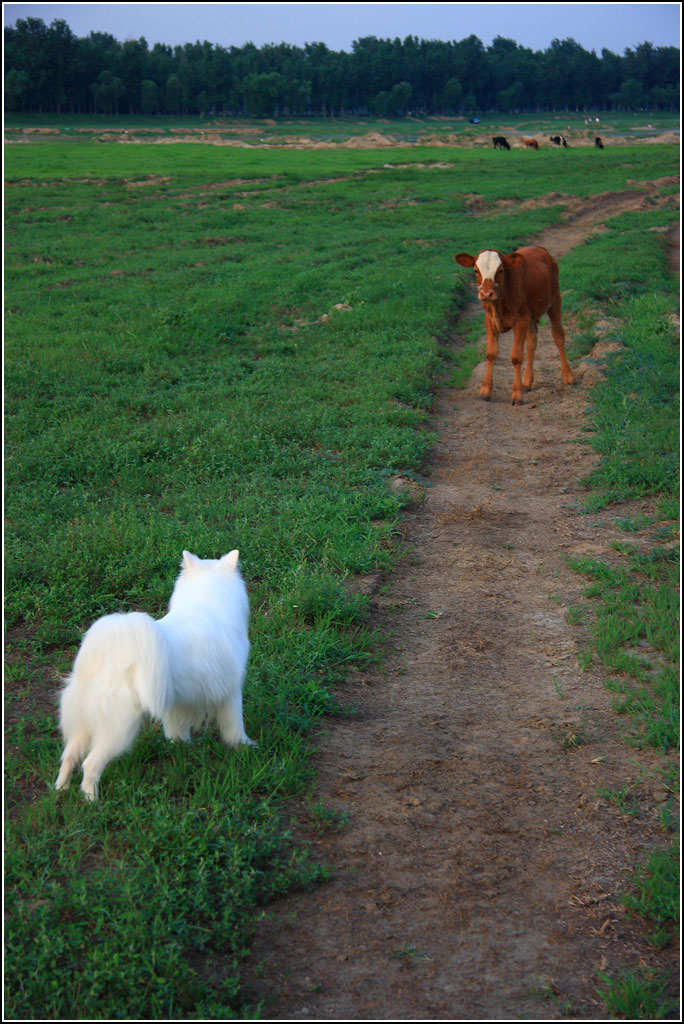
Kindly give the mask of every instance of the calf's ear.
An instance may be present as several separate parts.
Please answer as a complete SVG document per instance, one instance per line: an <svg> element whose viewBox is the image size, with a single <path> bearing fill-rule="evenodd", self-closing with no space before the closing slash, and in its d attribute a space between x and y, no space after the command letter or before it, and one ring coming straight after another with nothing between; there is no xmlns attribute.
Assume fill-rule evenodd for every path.
<svg viewBox="0 0 684 1024"><path fill-rule="evenodd" d="M472 268L475 264L475 257L466 253L460 253L455 256L455 260L462 266Z"/></svg>
<svg viewBox="0 0 684 1024"><path fill-rule="evenodd" d="M513 267L521 265L523 262L523 258L521 254L517 252L510 254L502 255L504 266L509 267Z"/></svg>

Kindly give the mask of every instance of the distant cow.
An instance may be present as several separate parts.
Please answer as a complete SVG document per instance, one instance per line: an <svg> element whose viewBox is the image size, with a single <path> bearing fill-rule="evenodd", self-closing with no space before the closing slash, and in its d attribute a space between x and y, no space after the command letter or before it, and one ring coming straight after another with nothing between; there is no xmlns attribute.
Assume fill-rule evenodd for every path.
<svg viewBox="0 0 684 1024"><path fill-rule="evenodd" d="M521 143L524 148L529 148L537 150L539 149L539 144L537 140L532 138L522 138Z"/></svg>
<svg viewBox="0 0 684 1024"><path fill-rule="evenodd" d="M510 151L510 146L506 138L502 136L493 137L493 148L503 148Z"/></svg>
<svg viewBox="0 0 684 1024"><path fill-rule="evenodd" d="M556 259L545 249L537 246L520 247L511 254L504 254L496 250L484 250L473 256L462 252L454 258L463 267L474 267L478 288L478 295L484 310L487 335L486 368L479 396L486 401L491 397L493 365L498 353L499 335L513 329L513 340L511 356L514 371L512 405L522 405L523 389L530 390L533 382L533 361L537 343L538 320L545 314L549 316L553 339L559 351L563 383L569 385L575 382L565 354L565 336L561 321L561 300ZM524 346L527 354L524 377L521 376Z"/></svg>
<svg viewBox="0 0 684 1024"><path fill-rule="evenodd" d="M595 139L594 144L596 148L603 149L604 147L601 137L595 137Z"/></svg>
<svg viewBox="0 0 684 1024"><path fill-rule="evenodd" d="M561 146L568 149L568 144L564 136L557 135L549 137L551 142L558 146Z"/></svg>

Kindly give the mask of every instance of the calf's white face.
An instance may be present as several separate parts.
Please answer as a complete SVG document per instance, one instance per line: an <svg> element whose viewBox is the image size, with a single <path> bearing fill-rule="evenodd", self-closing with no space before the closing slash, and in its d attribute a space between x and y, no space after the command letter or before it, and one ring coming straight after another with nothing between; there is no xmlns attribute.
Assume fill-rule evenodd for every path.
<svg viewBox="0 0 684 1024"><path fill-rule="evenodd" d="M503 265L499 253L489 250L485 250L479 254L475 262L478 285L478 294L481 301L493 301L497 296L498 288L503 272Z"/></svg>

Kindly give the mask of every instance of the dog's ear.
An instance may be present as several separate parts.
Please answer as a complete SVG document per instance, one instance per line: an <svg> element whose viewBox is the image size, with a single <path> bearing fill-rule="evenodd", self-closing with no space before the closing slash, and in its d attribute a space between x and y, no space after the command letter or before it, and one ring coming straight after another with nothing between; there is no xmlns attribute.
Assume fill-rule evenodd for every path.
<svg viewBox="0 0 684 1024"><path fill-rule="evenodd" d="M199 558L188 551L184 550L181 566L189 572L193 570L201 561Z"/></svg>
<svg viewBox="0 0 684 1024"><path fill-rule="evenodd" d="M237 567L239 556L239 551L235 549L222 557L220 563L222 567L231 570L235 570Z"/></svg>

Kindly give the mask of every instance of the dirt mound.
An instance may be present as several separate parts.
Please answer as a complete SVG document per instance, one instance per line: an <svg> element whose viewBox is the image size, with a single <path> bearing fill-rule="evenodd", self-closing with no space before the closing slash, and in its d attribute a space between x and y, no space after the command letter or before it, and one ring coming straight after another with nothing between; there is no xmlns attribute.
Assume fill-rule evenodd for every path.
<svg viewBox="0 0 684 1024"><path fill-rule="evenodd" d="M352 137L342 142L329 139L319 140L304 136L285 136L277 139L268 135L268 129L276 125L275 121L268 119L257 125L242 125L231 122L213 122L209 128L169 128L120 129L103 132L99 128L79 127L73 129L76 133L89 134L95 142L114 142L134 144L203 143L207 145L267 148L323 149L344 148L351 149L423 146L436 147L480 148L491 147L491 134L426 133L415 142L374 131ZM640 142L672 144L680 144L679 133L670 132L648 137L603 135L605 145L622 145ZM17 138L15 129L5 128L5 143L29 141L36 135L61 135L63 129L50 127L28 127L21 129L21 137ZM593 146L596 132L602 129L598 125L596 130L588 130L581 136L568 135L570 147L581 146ZM509 132L510 142L513 148L521 148L521 139L524 134L524 126ZM552 146L547 137L539 133L534 136L541 147Z"/></svg>
<svg viewBox="0 0 684 1024"><path fill-rule="evenodd" d="M644 141L651 143L666 144L680 144L680 133L670 132L645 139Z"/></svg>
<svg viewBox="0 0 684 1024"><path fill-rule="evenodd" d="M342 143L342 148L373 148L394 146L398 145L397 141L390 137L377 132L371 132L361 136L356 136L349 139Z"/></svg>
<svg viewBox="0 0 684 1024"><path fill-rule="evenodd" d="M389 579L371 576L361 584L373 595L373 624L386 639L381 667L352 675L338 693L354 714L326 722L316 740L316 799L349 821L339 833L324 835L316 845L316 858L332 867L331 881L312 892L273 906L260 924L248 984L268 1020L561 1019L571 1005L600 1018L596 971L613 972L626 961L658 966L677 952L654 953L617 899L641 853L664 843L654 810L638 820L621 815L597 793L634 779L636 754L623 741L601 676L581 669L577 636L568 623L567 611L585 585L566 565L567 555L605 551L617 532L611 516L580 515L581 479L595 463L592 451L577 440L595 362L588 358L576 369L577 387L561 386L558 356L547 329L541 328L535 388L520 408L510 407L511 369L503 351L495 369L492 402L478 401L480 366L465 391L441 391L434 425L438 433L427 485L403 520L409 554ZM567 223L537 240L560 255L579 242L596 222L639 198L629 194L575 205ZM656 780L664 759L649 750L638 752L638 763ZM292 812L306 821L306 806Z"/></svg>

